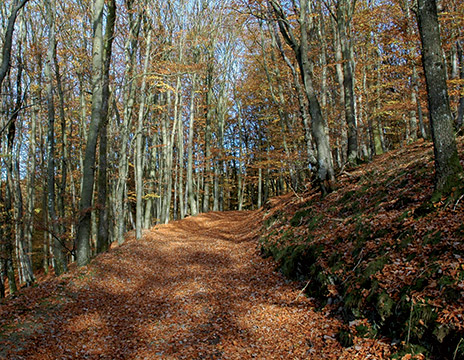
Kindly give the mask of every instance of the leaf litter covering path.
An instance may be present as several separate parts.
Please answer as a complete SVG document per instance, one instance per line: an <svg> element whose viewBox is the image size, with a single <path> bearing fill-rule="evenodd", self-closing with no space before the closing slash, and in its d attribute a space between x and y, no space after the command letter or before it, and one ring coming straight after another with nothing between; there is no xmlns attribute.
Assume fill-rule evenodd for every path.
<svg viewBox="0 0 464 360"><path fill-rule="evenodd" d="M340 322L314 310L311 300L299 295L299 289L275 272L271 261L260 258L253 238L259 229L260 214L256 212L206 213L146 231L141 241L131 240L94 260L92 264L41 284L35 288L23 290L19 298L7 300L0 308L0 356L7 359L294 359L381 358L388 350L388 346L380 341L368 339L360 340L350 349L343 349L335 339Z"/></svg>

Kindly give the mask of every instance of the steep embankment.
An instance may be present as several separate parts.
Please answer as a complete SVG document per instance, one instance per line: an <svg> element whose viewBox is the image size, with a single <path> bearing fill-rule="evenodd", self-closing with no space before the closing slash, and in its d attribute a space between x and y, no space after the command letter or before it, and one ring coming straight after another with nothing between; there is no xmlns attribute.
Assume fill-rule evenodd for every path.
<svg viewBox="0 0 464 360"><path fill-rule="evenodd" d="M274 271L274 263L262 258L257 250L256 236L261 226L262 212L231 212L227 213L209 213L164 225L146 232L140 241L130 240L126 244L96 258L90 265L20 292L16 298L6 300L0 306L0 358L9 359L228 359L298 359L381 358L389 353L389 345L379 340L359 339L355 347L344 349L335 338L341 324L339 320L314 310L314 302L301 294L295 284Z"/></svg>
<svg viewBox="0 0 464 360"><path fill-rule="evenodd" d="M432 206L426 204L433 191L433 151L430 143L418 142L403 149L391 152L378 158L373 162L345 172L339 179L338 190L322 200L315 189L300 196L287 196L271 200L266 209L263 234L260 240L262 254L275 257L283 274L302 282L308 295L319 300L319 305L345 321L338 335L339 342L348 347L361 338L389 337L397 346L397 358L409 354L422 354L418 358L456 359L464 357L464 198L452 203L440 202Z"/></svg>

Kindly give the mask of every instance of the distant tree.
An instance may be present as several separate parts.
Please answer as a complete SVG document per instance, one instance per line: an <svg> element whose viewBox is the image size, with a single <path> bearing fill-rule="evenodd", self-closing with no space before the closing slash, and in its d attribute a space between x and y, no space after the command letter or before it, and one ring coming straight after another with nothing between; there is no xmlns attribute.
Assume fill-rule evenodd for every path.
<svg viewBox="0 0 464 360"><path fill-rule="evenodd" d="M449 196L458 188L463 186L464 174L462 166L460 165L453 128L453 120L450 108L446 80L446 68L443 60L436 0L418 0L418 8L417 13L419 29L422 45L422 60L425 74L432 135L434 146L436 177L434 201L442 196Z"/></svg>

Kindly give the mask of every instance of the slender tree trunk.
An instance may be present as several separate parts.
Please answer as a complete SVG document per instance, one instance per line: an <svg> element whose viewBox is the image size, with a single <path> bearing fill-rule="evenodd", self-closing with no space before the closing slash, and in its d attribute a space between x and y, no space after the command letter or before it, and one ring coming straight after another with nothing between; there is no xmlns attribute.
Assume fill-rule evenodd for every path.
<svg viewBox="0 0 464 360"><path fill-rule="evenodd" d="M13 178L13 156L5 156L6 175L5 198L0 201L3 205L4 217L3 215L4 255L4 268L8 282L10 294L14 294L17 290L14 266L14 219L14 198L15 192ZM18 112L21 105L17 102L16 106L13 111L8 124L7 141L7 154L13 154L14 141L16 133L16 121L18 116ZM20 78L21 68L17 77Z"/></svg>
<svg viewBox="0 0 464 360"><path fill-rule="evenodd" d="M355 112L354 76L352 65L353 62L350 39L350 23L352 16L353 9L351 7L353 6L349 1L351 0L339 0L337 8L337 20L339 39L341 47L343 63L343 80L345 117L348 128L348 138L347 159L349 163L355 163L358 157L358 143L357 124Z"/></svg>
<svg viewBox="0 0 464 360"><path fill-rule="evenodd" d="M336 28L334 20L333 25L333 31L335 38L335 43L336 75L338 85L339 93L339 98L340 104L344 110L347 109L346 108L345 103L346 99L345 92L344 80L343 67L343 55L340 37L340 35ZM340 152L341 156L339 161L344 164L346 161L346 157L348 153L348 136L347 127L346 111L344 111L340 117L341 150Z"/></svg>
<svg viewBox="0 0 464 360"><path fill-rule="evenodd" d="M104 0L94 0L92 20L93 20L93 30L92 70L92 106L90 127L88 134L83 167L83 176L81 198L79 208L80 215L77 229L76 240L76 254L78 266L83 266L88 264L90 260L90 244L91 224L92 202L95 177L94 178L95 168L97 139L102 119L102 85L103 57L103 36L102 32Z"/></svg>
<svg viewBox="0 0 464 360"><path fill-rule="evenodd" d="M265 55L263 61L263 65L266 75L270 92L273 100L277 105L277 109L279 116L283 148L287 159L286 167L288 168L293 185L296 186L297 180L294 168L294 164L290 159L291 155L287 140L287 128L291 134L288 118L288 114L284 109L286 108L285 103L285 98L283 94L283 89L281 83L279 66L274 66L274 72L276 73L277 89L277 95L273 83L273 81ZM262 27L260 25L261 35L261 47L264 55L266 53L264 45L264 35ZM272 30L270 29L272 44L273 47L277 47L276 40ZM271 59L272 63L276 64L276 59L273 51L271 51Z"/></svg>
<svg viewBox="0 0 464 360"><path fill-rule="evenodd" d="M37 149L36 138L38 115L38 107L34 106L32 113L31 126L29 141L29 148L26 185L27 196L26 209L24 220L24 226L25 242L24 251L28 267L30 263L30 272L33 277L32 269L32 258L31 254L32 250L32 239L34 231L34 212L35 194L36 162L36 155ZM30 280L34 281L33 278Z"/></svg>
<svg viewBox="0 0 464 360"><path fill-rule="evenodd" d="M458 107L457 111L456 124L457 130L462 131L462 130L464 126L464 96L460 95L462 96L459 96ZM457 55L459 67L459 78L464 81L464 53L461 42L459 39L456 44L457 50Z"/></svg>
<svg viewBox="0 0 464 360"><path fill-rule="evenodd" d="M244 192L243 167L243 131L242 127L243 119L242 109L240 101L236 100L236 105L238 112L238 155L239 155L237 160L238 164L237 175L237 208L240 212L243 208Z"/></svg>
<svg viewBox="0 0 464 360"><path fill-rule="evenodd" d="M17 16L19 12L25 5L29 0L14 0L12 6L12 10L8 21L3 43L2 52L2 57L0 67L0 90L2 87L2 85L10 67L11 51L13 41L13 37L14 27Z"/></svg>
<svg viewBox="0 0 464 360"><path fill-rule="evenodd" d="M179 171L178 179L179 203L180 218L183 219L185 216L185 207L183 190L184 186L183 177L184 152L184 130L182 120L182 111L183 105L182 96L182 92L178 93L179 101L179 109L177 115L178 126L179 130L177 138L178 163Z"/></svg>
<svg viewBox="0 0 464 360"><path fill-rule="evenodd" d="M124 243L124 235L126 227L125 219L126 211L125 213L126 205L125 201L126 189L126 183L128 171L128 161L127 148L129 140L129 130L132 119L133 108L135 101L135 86L136 82L130 79L134 74L136 56L138 45L138 38L141 20L140 15L136 18L130 7L129 10L129 38L126 42L125 47L125 59L126 63L125 74L125 81L123 121L120 127L120 143L118 167L119 171L116 187L115 221L116 225L115 235L119 244Z"/></svg>
<svg viewBox="0 0 464 360"><path fill-rule="evenodd" d="M194 191L193 174L193 152L194 118L195 102L196 80L196 74L193 74L191 80L192 84L190 104L189 125L189 129L187 149L188 154L187 175L188 196L188 200L190 207L190 211L191 215L197 215L197 207L195 195Z"/></svg>
<svg viewBox="0 0 464 360"><path fill-rule="evenodd" d="M22 155L23 139L24 130L21 122L18 122L17 139L16 150L14 154L14 159L13 175L15 195L15 207L14 212L15 222L16 250L18 261L18 270L20 283L25 283L28 287L35 281L30 254L30 248L28 239L25 235L25 224L28 220L24 212L23 195L21 184L22 182L20 168L20 163ZM23 102L22 76L24 67L22 54L23 52L23 47L26 42L26 28L24 20L24 16L20 16L19 33L17 44L18 53L17 58L16 101L16 107L12 121L16 121L15 117L19 115L19 111ZM30 142L35 142L35 139Z"/></svg>
<svg viewBox="0 0 464 360"><path fill-rule="evenodd" d="M47 14L47 20L49 28L49 41L47 53L47 60L45 64L45 77L47 82L46 86L48 119L48 130L47 139L48 149L47 153L48 165L47 175L48 211L51 226L50 230L54 239L53 244L54 267L56 276L68 271L64 251L63 240L60 234L56 209L55 180L55 114L53 76L51 67L54 62L56 55L55 22L56 5L55 0L46 0Z"/></svg>
<svg viewBox="0 0 464 360"><path fill-rule="evenodd" d="M146 77L143 75L141 89L141 98L139 110L138 119L136 138L136 164L135 169L136 203L136 239L141 239L142 235L143 205L144 188L143 181L143 153L144 155L143 147L144 139L143 124L145 108L145 103ZM143 69L143 74L147 72L151 48L151 42L152 30L150 29L147 36L146 43L146 50Z"/></svg>
<svg viewBox="0 0 464 360"><path fill-rule="evenodd" d="M211 153L212 124L212 118L214 111L212 102L213 98L213 74L214 70L212 50L211 48L208 57L208 61L206 79L206 90L207 88L206 97L205 122L205 142L204 151L205 155L204 174L203 193L204 191L203 200L203 207L202 211L206 213L209 211L210 193L210 186L212 185L213 175L211 171L211 166L212 162ZM214 48L214 43L209 45Z"/></svg>

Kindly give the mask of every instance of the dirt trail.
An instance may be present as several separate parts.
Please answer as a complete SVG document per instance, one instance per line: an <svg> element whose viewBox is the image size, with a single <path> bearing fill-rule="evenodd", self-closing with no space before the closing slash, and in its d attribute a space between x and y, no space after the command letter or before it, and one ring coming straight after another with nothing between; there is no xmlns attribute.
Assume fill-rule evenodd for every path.
<svg viewBox="0 0 464 360"><path fill-rule="evenodd" d="M88 266L24 291L17 299L12 299L0 306L0 357L12 359L311 359L366 358L366 351L379 354L378 343L363 345L363 356L354 348L350 350L343 349L335 339L338 322L320 312L314 312L311 300L299 295L297 287L273 271L273 265L259 256L253 236L259 225L259 214L252 212L214 212L163 225L146 232L140 241L131 241L100 256Z"/></svg>

